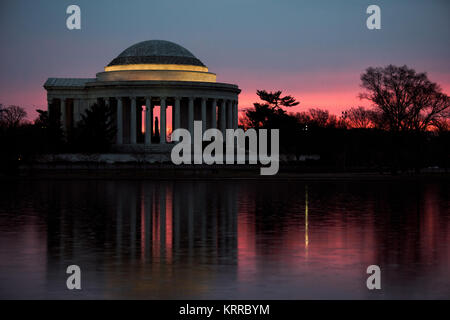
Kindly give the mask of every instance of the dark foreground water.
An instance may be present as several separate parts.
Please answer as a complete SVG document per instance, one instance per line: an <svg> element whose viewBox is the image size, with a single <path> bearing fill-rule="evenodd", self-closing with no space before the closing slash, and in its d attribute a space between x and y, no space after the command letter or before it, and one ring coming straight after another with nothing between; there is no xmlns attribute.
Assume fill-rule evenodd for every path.
<svg viewBox="0 0 450 320"><path fill-rule="evenodd" d="M268 182L233 181L226 182L72 181L41 181L37 182L2 182L0 186L0 298L59 298L236 299L369 298L450 298L450 233L449 184L444 182ZM66 290L66 267L72 264L80 265L82 275L82 291ZM366 288L366 267L373 264L380 265L382 290L374 292Z"/></svg>

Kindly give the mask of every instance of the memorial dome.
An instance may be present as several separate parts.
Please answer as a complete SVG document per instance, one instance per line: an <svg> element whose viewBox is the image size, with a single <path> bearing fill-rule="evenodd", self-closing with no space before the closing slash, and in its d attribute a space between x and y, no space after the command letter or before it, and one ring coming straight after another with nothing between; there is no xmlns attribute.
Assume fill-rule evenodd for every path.
<svg viewBox="0 0 450 320"><path fill-rule="evenodd" d="M168 64L181 65L206 66L187 49L173 42L162 40L150 40L146 41L140 42L131 46L126 49L108 64L108 66L138 64Z"/></svg>
<svg viewBox="0 0 450 320"><path fill-rule="evenodd" d="M98 80L103 81L136 81L143 80L166 81L212 82L216 82L216 74L210 73L207 67L187 49L175 43L164 40L148 40L132 45L123 51L104 68L104 72L97 74Z"/></svg>

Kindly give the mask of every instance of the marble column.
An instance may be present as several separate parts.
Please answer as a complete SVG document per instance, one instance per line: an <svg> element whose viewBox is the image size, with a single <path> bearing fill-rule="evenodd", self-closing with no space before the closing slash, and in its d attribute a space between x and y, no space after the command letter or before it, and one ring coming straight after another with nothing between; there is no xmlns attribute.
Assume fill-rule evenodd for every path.
<svg viewBox="0 0 450 320"><path fill-rule="evenodd" d="M180 99L179 97L175 97L174 112L174 126L173 130L180 128Z"/></svg>
<svg viewBox="0 0 450 320"><path fill-rule="evenodd" d="M212 103L211 121L211 128L216 128L217 126L217 119L216 112L217 100L213 98Z"/></svg>
<svg viewBox="0 0 450 320"><path fill-rule="evenodd" d="M201 98L201 112L202 128L202 132L205 132L206 130L206 100L205 98Z"/></svg>
<svg viewBox="0 0 450 320"><path fill-rule="evenodd" d="M236 129L235 127L236 123L236 118L235 101L233 100L231 100L231 115L232 119L231 124L232 124L231 128Z"/></svg>
<svg viewBox="0 0 450 320"><path fill-rule="evenodd" d="M189 97L189 102L188 109L189 107L188 114L188 129L191 135L191 138L193 138L194 132L194 99L193 97ZM192 140L193 142L193 139Z"/></svg>
<svg viewBox="0 0 450 320"><path fill-rule="evenodd" d="M131 97L131 106L130 129L130 143L132 144L136 144L136 135L137 131L136 126L136 97Z"/></svg>
<svg viewBox="0 0 450 320"><path fill-rule="evenodd" d="M73 112L74 126L76 127L78 122L81 120L80 111L80 99L73 99Z"/></svg>
<svg viewBox="0 0 450 320"><path fill-rule="evenodd" d="M60 101L60 105L61 111L60 109L61 115L61 125L64 131L65 130L67 129L66 116L66 103L65 98L61 98Z"/></svg>
<svg viewBox="0 0 450 320"><path fill-rule="evenodd" d="M238 128L239 120L238 102L239 101L236 101L238 100L234 101L234 129L237 129Z"/></svg>
<svg viewBox="0 0 450 320"><path fill-rule="evenodd" d="M227 109L227 128L233 128L233 118L232 120L233 108L232 101L228 100L226 104L227 104L226 111Z"/></svg>
<svg viewBox="0 0 450 320"><path fill-rule="evenodd" d="M166 97L161 97L160 110L160 144L165 144L166 142Z"/></svg>
<svg viewBox="0 0 450 320"><path fill-rule="evenodd" d="M82 115L83 113L84 115L86 108L86 99L79 99L79 109L78 107L79 113L79 118L81 121Z"/></svg>
<svg viewBox="0 0 450 320"><path fill-rule="evenodd" d="M223 134L224 136L226 132L226 105L225 100L222 100L220 106L220 128Z"/></svg>
<svg viewBox="0 0 450 320"><path fill-rule="evenodd" d="M123 114L122 97L118 97L117 100L117 132L116 141L119 145L123 143Z"/></svg>
<svg viewBox="0 0 450 320"><path fill-rule="evenodd" d="M146 100L145 122L145 144L151 144L151 140L153 128L153 111L151 103L151 97L147 97Z"/></svg>

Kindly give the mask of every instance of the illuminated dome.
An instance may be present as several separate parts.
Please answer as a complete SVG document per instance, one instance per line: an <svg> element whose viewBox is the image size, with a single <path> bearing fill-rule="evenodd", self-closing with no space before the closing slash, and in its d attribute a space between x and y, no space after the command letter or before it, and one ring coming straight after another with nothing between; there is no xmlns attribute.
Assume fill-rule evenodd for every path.
<svg viewBox="0 0 450 320"><path fill-rule="evenodd" d="M126 49L114 59L105 67L103 72L97 74L97 79L101 81L178 81L201 82L216 82L216 75L209 72L206 66L188 50L181 46L172 42L163 40L150 40L137 43Z"/></svg>
<svg viewBox="0 0 450 320"><path fill-rule="evenodd" d="M183 47L170 41L160 40L150 40L148 41L144 41L131 46L122 52L118 57L111 61L111 63L107 66L138 64L165 64L188 65L203 66L205 65L189 51Z"/></svg>

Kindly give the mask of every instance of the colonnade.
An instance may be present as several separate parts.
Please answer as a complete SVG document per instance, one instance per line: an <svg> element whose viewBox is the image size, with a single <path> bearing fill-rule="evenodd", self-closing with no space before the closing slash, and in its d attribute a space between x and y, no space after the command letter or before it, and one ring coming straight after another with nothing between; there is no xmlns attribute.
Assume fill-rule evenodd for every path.
<svg viewBox="0 0 450 320"><path fill-rule="evenodd" d="M70 127L69 122L75 123L81 119L82 112L100 99L103 99L112 105L116 110L116 114L115 118L117 129L116 144L121 145L126 143L133 144L138 144L137 134L140 123L142 123L142 114L138 114L139 110L144 111L145 120L144 144L148 145L152 144L152 140L154 111L154 107L159 105L160 109L159 128L160 126L160 144L167 144L167 107L172 106L172 131L178 128L186 128L193 136L194 126L194 121L202 121L202 129L204 131L210 128L217 128L222 130L224 134L226 129L237 129L238 125L238 105L237 100L219 97L215 98L198 97L194 96L187 97L171 96L129 96L125 97L100 97L92 99L68 99L64 97L59 98L60 102L61 122L64 129ZM127 141L124 138L126 130L128 132ZM68 108L69 103L71 107ZM144 109L141 108L145 105Z"/></svg>

